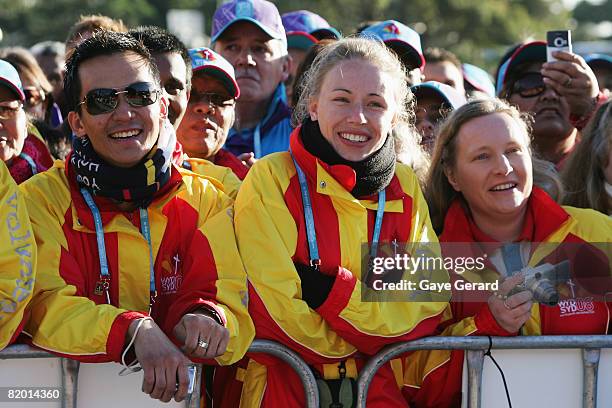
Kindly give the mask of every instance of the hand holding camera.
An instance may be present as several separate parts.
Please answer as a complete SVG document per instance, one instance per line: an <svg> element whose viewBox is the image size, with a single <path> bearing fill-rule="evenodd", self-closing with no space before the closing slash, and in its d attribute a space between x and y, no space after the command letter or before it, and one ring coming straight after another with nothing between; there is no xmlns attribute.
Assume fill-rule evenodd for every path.
<svg viewBox="0 0 612 408"><path fill-rule="evenodd" d="M506 279L500 284L499 291L493 294L488 300L488 306L499 326L508 332L515 333L523 326L528 319L530 315L532 304L532 293L528 290L523 290L512 293L510 292L523 282L524 276L521 272Z"/></svg>
<svg viewBox="0 0 612 408"><path fill-rule="evenodd" d="M547 62L542 65L541 73L544 77L544 82L567 100L571 113L579 117L589 113L595 108L594 102L598 95L599 91L597 80L592 70L580 56L572 52L571 31L548 31L547 36Z"/></svg>

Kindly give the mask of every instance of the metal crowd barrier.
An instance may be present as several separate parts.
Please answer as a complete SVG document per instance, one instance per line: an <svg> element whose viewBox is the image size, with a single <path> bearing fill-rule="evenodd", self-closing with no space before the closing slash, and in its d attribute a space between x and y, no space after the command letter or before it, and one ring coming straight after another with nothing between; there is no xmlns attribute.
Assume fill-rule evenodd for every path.
<svg viewBox="0 0 612 408"><path fill-rule="evenodd" d="M484 355L487 349L581 349L583 358L583 408L595 408L597 397L597 375L601 348L612 348L612 336L600 335L571 335L569 336L536 336L502 337L480 337L430 337L410 342L400 343L387 346L369 360L361 371L358 379L357 408L365 408L369 386L378 369L391 360L407 352L418 350L445 350L460 349L466 351L468 372L468 408L481 408L481 390ZM275 342L266 340L255 340L249 348L248 353L265 353L280 359L289 365L299 376L304 387L307 408L319 408L319 397L315 378L308 365L293 351ZM76 360L61 358L61 370L63 391L62 408L76 408L79 364ZM0 352L0 359L45 358L58 358L52 354L24 345L13 345ZM199 408L202 366L199 366L195 389L190 400L185 403L186 408Z"/></svg>
<svg viewBox="0 0 612 408"><path fill-rule="evenodd" d="M491 345L488 337L431 337L387 346L369 360L360 373L358 380L357 408L366 408L366 400L369 386L377 370L389 361L407 352L418 350L444 350L459 349L466 350L468 373L468 408L481 408L481 395L482 375L485 350L492 349L581 349L583 358L583 408L595 408L597 397L597 375L601 348L612 348L612 336L600 335L565 335L563 336L530 336L508 337L491 337Z"/></svg>
<svg viewBox="0 0 612 408"><path fill-rule="evenodd" d="M279 344L268 340L256 340L251 344L248 353L264 353L279 358L293 368L299 376L304 387L308 407L319 407L318 392L315 379L307 364L294 352ZM61 408L77 408L78 373L80 365L79 361L59 357L61 364L61 381L63 392L61 403ZM26 345L19 344L10 346L0 352L0 360L11 359L48 358L58 358L58 357L45 351L33 348ZM190 398L185 401L185 408L200 408L202 364L198 364L198 373L193 393Z"/></svg>
<svg viewBox="0 0 612 408"><path fill-rule="evenodd" d="M291 366L301 379L304 389L307 407L319 408L319 395L315 377L309 367L296 353L285 347L275 342L267 340L255 340L249 348L248 353L264 353L269 354L282 360Z"/></svg>
<svg viewBox="0 0 612 408"><path fill-rule="evenodd" d="M77 400L78 378L80 362L66 358L59 358L61 364L61 384L63 392L61 402L61 408L78 408ZM17 344L8 347L0 352L0 360L11 359L50 358L58 358L58 357L48 352L31 347L27 345ZM200 404L202 364L196 364L198 374L194 386L194 390L190 398L185 400L185 408L199 408Z"/></svg>

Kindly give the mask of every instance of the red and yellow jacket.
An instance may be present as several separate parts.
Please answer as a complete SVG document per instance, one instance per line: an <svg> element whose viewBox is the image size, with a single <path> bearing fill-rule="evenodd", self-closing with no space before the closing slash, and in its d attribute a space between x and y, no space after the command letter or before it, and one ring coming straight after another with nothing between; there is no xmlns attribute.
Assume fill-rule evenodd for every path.
<svg viewBox="0 0 612 408"><path fill-rule="evenodd" d="M223 166L231 169L234 173L240 180L244 180L250 168L243 164L241 160L232 153L227 150L222 148L217 153L214 158L214 164L219 166Z"/></svg>
<svg viewBox="0 0 612 408"><path fill-rule="evenodd" d="M24 318L26 307L32 296L34 285L37 255L35 240L27 213L23 196L10 174L4 162L0 161L0 351L14 340L20 332L25 322Z"/></svg>
<svg viewBox="0 0 612 408"><path fill-rule="evenodd" d="M93 216L76 185L74 172L68 162L56 162L53 168L32 178L22 185L39 250L39 274L35 287L35 294L29 308L31 318L24 331L30 336L34 345L61 355L87 362L119 361L128 327L132 320L147 315L150 301L149 282L149 245L141 233L139 211L121 212L109 199L94 197L102 218L111 281L110 292L111 305L106 304L105 294L95 294L95 287L101 275ZM230 340L226 353L216 359L219 364L232 364L244 355L254 336L253 324L247 313L246 277L237 251L232 221L232 200L213 186L208 180L188 171L179 171L173 167L170 181L156 196L148 208L157 292L151 315L172 340L172 329L184 314L201 307L212 308L220 315L230 334Z"/></svg>
<svg viewBox="0 0 612 408"><path fill-rule="evenodd" d="M28 156L33 162L36 168L36 173L42 172L50 168L53 164L53 159L45 142L35 126L28 127L28 134L24 142L24 145L20 156L13 158L9 166L10 173L15 181L20 184L34 175L30 163L22 156Z"/></svg>
<svg viewBox="0 0 612 408"><path fill-rule="evenodd" d="M326 378L338 378L338 361L347 360L347 376L354 377L365 359L364 354L372 355L386 344L427 336L433 332L447 303L441 302L365 302L361 300L362 244L369 242L373 232L377 199L355 199L350 192L355 182L355 173L350 167L341 165L329 166L307 152L300 139L299 128L292 133L290 145L295 158L306 175L313 209L322 271L338 271L329 296L315 311L302 299L301 284L294 262L309 265L309 255L301 193L295 167L289 152L272 154L258 161L251 169L240 190L236 204L235 222L238 244L249 280L249 310L255 323L257 338L275 340L294 350ZM409 167L398 164L393 178L386 190L387 199L379 242L438 242L431 226L427 207L414 174ZM269 358L254 356L239 376L244 382L242 406L304 406L304 398L298 378L286 366ZM382 406L397 403L398 383L387 365L380 373L385 377L384 383L377 380L367 406Z"/></svg>
<svg viewBox="0 0 612 408"><path fill-rule="evenodd" d="M205 159L193 158L184 155L184 159L182 163L182 167L190 169L193 172L217 180L221 185L222 190L233 199L236 199L241 184L241 180L236 175L231 168L225 167L214 163Z"/></svg>
<svg viewBox="0 0 612 408"><path fill-rule="evenodd" d="M535 266L554 255L557 250L564 250L557 243L575 244L608 243L612 242L612 219L596 211L559 205L542 190L534 186L528 205L525 224L519 240L538 244L532 247L527 266ZM463 361L463 351L437 350L412 353L406 360L403 392L413 407L459 407L461 403L461 388ZM592 297L579 297L563 301L553 307L537 303L532 307L530 319L523 325L520 335L604 334L609 332L610 311L608 303L595 301ZM441 325L443 336L487 335L502 336L512 335L498 325L486 302L473 302L451 301L451 312L444 316L448 319ZM440 237L440 242L451 242L470 243L495 241L480 231L467 213L460 201L456 199L446 215L444 229ZM492 267L485 272L498 274L486 277L466 272L460 278L473 282L490 282L500 276ZM460 293L453 293L453 299L460 297Z"/></svg>

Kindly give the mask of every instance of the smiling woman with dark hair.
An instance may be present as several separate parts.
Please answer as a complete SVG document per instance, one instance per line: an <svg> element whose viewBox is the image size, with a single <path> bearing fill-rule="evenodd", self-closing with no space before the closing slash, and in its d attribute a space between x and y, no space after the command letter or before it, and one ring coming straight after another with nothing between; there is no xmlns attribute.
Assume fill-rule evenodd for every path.
<svg viewBox="0 0 612 408"><path fill-rule="evenodd" d="M529 128L517 109L498 99L471 102L455 110L440 127L434 151L426 192L434 227L440 234L443 256L483 258L483 268L449 271L454 282L461 281L490 283L497 282L499 289L469 292L454 290L450 317L441 326L442 335L492 335L496 336L562 334L607 334L609 330L609 307L603 300L612 289L610 282L610 248L599 244L609 242L612 235L612 220L596 211L559 205L556 201L559 191L557 175L551 170L552 165L533 158L531 154ZM458 350L416 352L407 358L407 365L419 368L407 371L404 390L413 407L459 407L461 403L461 388L463 351ZM531 285L530 271L540 268L538 273L556 273L545 278L553 282L544 296ZM583 303L588 310L584 313L567 313L568 307Z"/></svg>

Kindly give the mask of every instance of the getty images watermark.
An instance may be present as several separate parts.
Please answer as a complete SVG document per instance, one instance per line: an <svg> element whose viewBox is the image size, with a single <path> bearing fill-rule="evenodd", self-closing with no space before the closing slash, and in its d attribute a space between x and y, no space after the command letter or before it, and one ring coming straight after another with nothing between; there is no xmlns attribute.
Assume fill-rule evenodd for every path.
<svg viewBox="0 0 612 408"><path fill-rule="evenodd" d="M603 299L612 293L612 271L611 267L612 247L609 243L543 243L525 242L504 244L494 243L404 243L395 241L379 246L376 256L372 256L370 245L362 245L362 301L431 301L484 302L493 293L499 291L503 280L518 273L524 275L523 283L513 289L509 294L524 290L532 291L535 301L552 306L568 301L572 304L583 299Z"/></svg>

